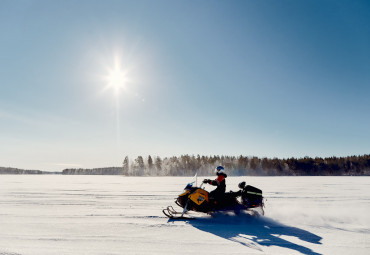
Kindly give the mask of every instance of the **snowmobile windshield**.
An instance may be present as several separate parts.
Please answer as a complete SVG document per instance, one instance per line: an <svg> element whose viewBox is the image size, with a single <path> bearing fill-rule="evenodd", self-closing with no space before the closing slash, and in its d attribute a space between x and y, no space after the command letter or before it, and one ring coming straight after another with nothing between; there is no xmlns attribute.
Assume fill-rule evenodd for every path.
<svg viewBox="0 0 370 255"><path fill-rule="evenodd" d="M185 188L185 190L190 190L193 186L193 184L194 182L190 183L188 183Z"/></svg>

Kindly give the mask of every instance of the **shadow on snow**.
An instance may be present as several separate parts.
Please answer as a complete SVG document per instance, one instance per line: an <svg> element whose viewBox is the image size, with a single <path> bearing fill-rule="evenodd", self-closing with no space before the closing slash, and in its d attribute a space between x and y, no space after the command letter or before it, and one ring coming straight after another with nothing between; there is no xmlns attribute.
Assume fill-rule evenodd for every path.
<svg viewBox="0 0 370 255"><path fill-rule="evenodd" d="M291 249L307 255L321 255L311 250L311 249L299 244L283 239L283 236L295 237L303 241L315 244L321 244L321 237L314 234L308 231L294 227L292 227L282 224L267 217L257 217L246 214L241 214L237 217L232 215L222 214L218 214L211 217L198 218L195 220L189 220L187 223L198 229L235 242L256 250L262 251L261 246L276 246Z"/></svg>

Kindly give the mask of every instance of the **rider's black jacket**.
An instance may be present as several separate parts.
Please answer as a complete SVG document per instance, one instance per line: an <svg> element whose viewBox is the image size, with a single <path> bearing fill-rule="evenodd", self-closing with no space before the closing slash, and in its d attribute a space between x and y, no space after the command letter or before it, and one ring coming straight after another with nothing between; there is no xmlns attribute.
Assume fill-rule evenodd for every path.
<svg viewBox="0 0 370 255"><path fill-rule="evenodd" d="M214 180L210 180L209 183L210 184L214 186L217 186L217 188L210 193L211 196L216 197L220 196L224 194L226 190L226 183L225 178L226 180L227 176L225 173L220 173L222 174L217 173L218 177Z"/></svg>

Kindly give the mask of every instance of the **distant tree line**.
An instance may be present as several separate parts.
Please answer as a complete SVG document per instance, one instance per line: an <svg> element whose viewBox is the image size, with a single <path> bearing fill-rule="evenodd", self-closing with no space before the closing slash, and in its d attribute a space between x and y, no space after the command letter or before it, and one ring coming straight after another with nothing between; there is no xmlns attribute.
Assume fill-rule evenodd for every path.
<svg viewBox="0 0 370 255"><path fill-rule="evenodd" d="M138 156L135 160L130 160L129 157L125 157L122 168L122 174L126 176L191 176L196 174L206 176L214 174L214 168L218 165L223 165L229 175L239 176L243 175L258 176L315 176L348 175L370 175L370 155L339 157L331 157L323 158L319 157L311 158L312 157L282 159L265 157L261 158L255 157L237 156L205 156L183 155L179 157L161 158L157 156L153 158L149 155L145 160L142 156Z"/></svg>
<svg viewBox="0 0 370 255"><path fill-rule="evenodd" d="M105 167L107 168L103 168L83 169L81 168L77 169L64 169L62 172L63 175L122 175L122 167Z"/></svg>
<svg viewBox="0 0 370 255"><path fill-rule="evenodd" d="M43 171L37 170L25 170L16 168L4 167L0 167L0 174L43 174Z"/></svg>
<svg viewBox="0 0 370 255"><path fill-rule="evenodd" d="M185 155L162 158L158 156L149 156L145 158L141 156L131 160L127 155L124 159L121 167L113 167L86 169L66 169L61 172L65 175L113 175L136 176L194 176L196 173L201 176L207 176L214 175L214 168L218 165L223 165L230 176L304 176L357 176L370 175L370 154L366 155L342 157L331 157L323 158L319 157L311 158L312 157L279 159L277 158L237 156L215 156ZM56 174L37 170L25 170L14 168L10 168L0 167L0 174Z"/></svg>

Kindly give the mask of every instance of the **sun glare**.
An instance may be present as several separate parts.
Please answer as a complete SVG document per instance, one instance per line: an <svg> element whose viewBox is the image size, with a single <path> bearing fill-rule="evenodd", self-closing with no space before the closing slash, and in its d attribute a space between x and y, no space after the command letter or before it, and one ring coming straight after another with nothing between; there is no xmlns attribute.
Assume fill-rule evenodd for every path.
<svg viewBox="0 0 370 255"><path fill-rule="evenodd" d="M106 83L107 81L106 89L113 89L116 96L118 96L121 90L126 88L126 85L128 81L127 76L127 71L123 70L120 63L116 60L115 63L114 67L110 69L108 69L108 73L106 77Z"/></svg>

